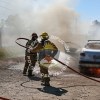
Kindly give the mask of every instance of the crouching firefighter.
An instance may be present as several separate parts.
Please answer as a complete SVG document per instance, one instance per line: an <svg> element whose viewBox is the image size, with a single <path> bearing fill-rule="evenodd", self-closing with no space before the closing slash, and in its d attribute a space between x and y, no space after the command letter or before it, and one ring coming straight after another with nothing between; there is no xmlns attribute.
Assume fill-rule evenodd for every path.
<svg viewBox="0 0 100 100"><path fill-rule="evenodd" d="M26 42L26 47L27 47L25 51L25 65L23 71L23 73L25 76L28 70L28 76L32 76L32 73L33 69L35 66L37 59L37 52L33 52L30 50L33 50L38 44L38 40L37 39L38 37L36 33L32 33L32 37L30 41L29 39L27 43Z"/></svg>
<svg viewBox="0 0 100 100"><path fill-rule="evenodd" d="M54 45L55 44L48 40L49 38L48 33L45 32L40 35L41 39L40 43L42 46L42 48L40 52L39 53L39 64L40 70L42 77L41 83L42 81L41 85L50 86L50 79L48 69L49 66L46 66L46 64L49 65L46 63L42 64L44 63L40 63L44 60L45 61L46 60L49 64L50 62L56 54L58 50L58 48Z"/></svg>

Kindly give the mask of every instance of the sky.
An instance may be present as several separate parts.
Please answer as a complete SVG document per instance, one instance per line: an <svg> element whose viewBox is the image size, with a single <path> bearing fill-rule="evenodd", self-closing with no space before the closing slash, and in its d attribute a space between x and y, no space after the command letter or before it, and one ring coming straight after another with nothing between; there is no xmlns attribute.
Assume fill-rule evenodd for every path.
<svg viewBox="0 0 100 100"><path fill-rule="evenodd" d="M100 0L80 0L77 4L75 8L75 11L79 13L81 19L83 20L87 20L91 21L92 20L96 20L96 19L100 21Z"/></svg>
<svg viewBox="0 0 100 100"><path fill-rule="evenodd" d="M99 20L100 20L100 0L66 0L68 1L66 5L67 6L70 8L74 9L74 11L78 13L80 17L81 20L91 21L96 19ZM41 8L45 6L45 7L51 4L52 4L52 2L56 1L60 2L58 1L67 1L65 0L17 0L17 3L15 2L16 0L0 0L0 19L8 18L6 17L11 14L15 14L15 12L21 12L21 4L19 4L20 1L25 1L25 6L23 6L23 10L24 8L26 11L27 7L28 7L32 8L33 10L33 8L38 9L39 5ZM15 6L17 9L17 10L14 8ZM31 3L28 2L30 1ZM18 2L18 5L15 4L17 4ZM25 8L26 6L26 10Z"/></svg>

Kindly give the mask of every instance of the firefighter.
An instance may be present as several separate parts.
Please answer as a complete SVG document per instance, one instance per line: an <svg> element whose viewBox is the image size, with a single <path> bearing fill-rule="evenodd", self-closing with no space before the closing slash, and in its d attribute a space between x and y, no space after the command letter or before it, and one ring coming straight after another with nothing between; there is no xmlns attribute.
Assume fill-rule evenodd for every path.
<svg viewBox="0 0 100 100"><path fill-rule="evenodd" d="M41 85L50 86L50 79L48 69L49 68L41 64L41 61L44 57L47 61L48 59L48 63L51 59L52 61L52 59L56 54L58 50L58 49L54 44L54 42L53 44L50 40L49 42L49 37L48 33L44 32L40 35L41 39L40 44L42 45L42 49L39 53L39 64L40 70L42 77L41 83L42 81Z"/></svg>
<svg viewBox="0 0 100 100"><path fill-rule="evenodd" d="M37 34L36 33L32 33L32 37L31 40L29 40L26 44L26 48L27 46L25 53L25 65L23 70L23 74L26 75L27 70L28 72L28 76L32 76L32 73L33 69L35 66L37 59L37 52L33 52L30 50L32 50L37 46L38 42L37 38L38 38Z"/></svg>

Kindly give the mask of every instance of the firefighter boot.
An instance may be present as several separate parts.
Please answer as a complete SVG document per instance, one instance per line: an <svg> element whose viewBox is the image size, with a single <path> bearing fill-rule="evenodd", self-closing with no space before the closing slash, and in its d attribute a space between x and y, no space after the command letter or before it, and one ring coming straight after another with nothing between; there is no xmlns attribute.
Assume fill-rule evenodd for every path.
<svg viewBox="0 0 100 100"><path fill-rule="evenodd" d="M41 85L48 86L50 86L50 82L49 84L50 80L50 77L42 77L42 79L41 83L42 81Z"/></svg>
<svg viewBox="0 0 100 100"><path fill-rule="evenodd" d="M23 73L23 75L26 75L27 69L28 68L24 68Z"/></svg>
<svg viewBox="0 0 100 100"><path fill-rule="evenodd" d="M50 86L50 77L45 77L45 86Z"/></svg>
<svg viewBox="0 0 100 100"><path fill-rule="evenodd" d="M32 70L28 70L28 76L32 76Z"/></svg>

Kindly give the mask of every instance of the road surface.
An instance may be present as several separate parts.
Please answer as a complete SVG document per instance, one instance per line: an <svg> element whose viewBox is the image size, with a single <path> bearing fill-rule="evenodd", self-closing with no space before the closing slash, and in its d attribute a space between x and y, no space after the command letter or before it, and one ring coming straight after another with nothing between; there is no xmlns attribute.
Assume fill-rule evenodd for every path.
<svg viewBox="0 0 100 100"><path fill-rule="evenodd" d="M41 78L40 76L38 64L37 65L34 71L35 74L36 75L31 77L23 76L22 71L24 64L25 63L18 59L17 60L9 59L11 60L4 61L0 61L0 97L3 98L7 98L5 99L0 99L1 100L5 100L9 99L10 100L100 100L100 83L95 82L77 74L71 71L64 66L60 66L59 68L52 69L51 67L50 71L51 81L51 85L52 86L48 87L41 86Z"/></svg>

